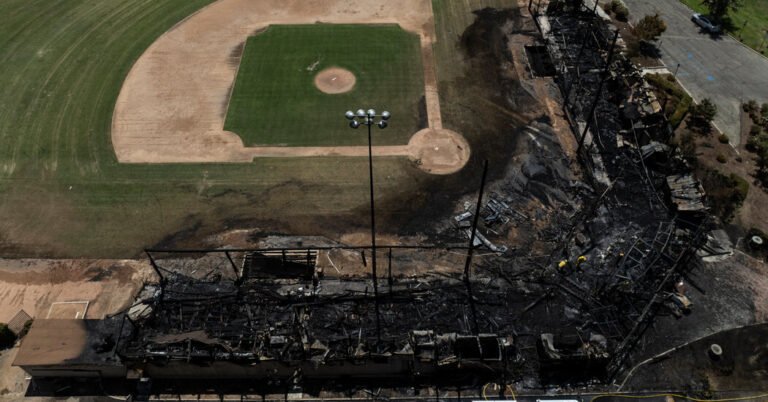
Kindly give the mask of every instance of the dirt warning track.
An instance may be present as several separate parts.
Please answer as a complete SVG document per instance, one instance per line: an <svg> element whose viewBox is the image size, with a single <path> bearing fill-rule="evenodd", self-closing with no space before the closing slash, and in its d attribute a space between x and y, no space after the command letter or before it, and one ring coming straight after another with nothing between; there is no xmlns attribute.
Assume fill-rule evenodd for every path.
<svg viewBox="0 0 768 402"><path fill-rule="evenodd" d="M366 147L245 147L240 137L223 129L227 106L238 68L243 44L248 37L273 24L350 23L394 23L420 36L429 129L442 130L437 84L436 68L432 54L432 45L435 39L431 0L219 0L182 21L152 44L136 62L127 76L116 104L112 124L112 141L119 163L247 162L256 157L272 157L342 155L360 156ZM432 158L419 158L435 146L422 140L399 146L376 147L375 155L408 156L426 171L437 174L457 171L465 164L469 154L468 146L455 149L457 154L439 157L440 166L429 166ZM443 134L455 138L458 134Z"/></svg>

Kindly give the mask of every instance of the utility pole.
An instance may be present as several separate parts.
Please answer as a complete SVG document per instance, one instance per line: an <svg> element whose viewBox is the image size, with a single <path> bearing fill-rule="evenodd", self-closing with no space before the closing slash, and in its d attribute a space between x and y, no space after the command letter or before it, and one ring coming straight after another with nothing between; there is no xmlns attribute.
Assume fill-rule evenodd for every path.
<svg viewBox="0 0 768 402"><path fill-rule="evenodd" d="M381 115L377 115L375 110L371 109L367 110L359 109L356 113L348 110L345 114L351 128L356 129L361 125L367 125L368 143L369 175L370 193L370 210L372 262L372 270L371 274L373 283L374 293L375 315L377 339L379 345L381 343L381 335L380 314L378 290L376 240L374 194L374 182L372 162L372 126L376 126L382 129L386 128L391 114L385 110ZM376 121L377 116L380 119Z"/></svg>
<svg viewBox="0 0 768 402"><path fill-rule="evenodd" d="M472 318L473 332L477 336L479 333L479 329L477 321L477 317L472 290L470 278L470 268L474 250L474 242L476 234L477 226L481 209L483 195L488 167L488 160L484 160L483 171L479 193L474 216L473 218L473 222L464 270L463 279L467 288L467 291Z"/></svg>

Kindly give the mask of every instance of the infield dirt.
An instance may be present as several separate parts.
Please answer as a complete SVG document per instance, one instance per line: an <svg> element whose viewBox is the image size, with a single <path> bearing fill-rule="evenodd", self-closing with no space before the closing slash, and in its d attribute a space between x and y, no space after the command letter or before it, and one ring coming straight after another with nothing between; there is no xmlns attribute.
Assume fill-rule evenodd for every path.
<svg viewBox="0 0 768 402"><path fill-rule="evenodd" d="M336 155L357 155L357 150L342 151L339 147L318 147L314 149L262 149L274 147L245 147L240 137L223 129L227 105L238 67L243 44L246 38L273 24L352 23L397 23L405 30L419 34L425 77L425 101L430 129L442 129L437 88L436 68L432 51L435 33L431 0L395 0L384 2L372 0L320 1L278 1L221 0L202 9L178 24L157 40L136 62L125 81L113 115L112 140L118 160L125 163L224 162L249 162L255 157L265 156ZM468 152L461 152L451 156L454 171L459 169L467 162ZM404 147L389 149L387 155L398 149L403 150L402 157L414 154Z"/></svg>

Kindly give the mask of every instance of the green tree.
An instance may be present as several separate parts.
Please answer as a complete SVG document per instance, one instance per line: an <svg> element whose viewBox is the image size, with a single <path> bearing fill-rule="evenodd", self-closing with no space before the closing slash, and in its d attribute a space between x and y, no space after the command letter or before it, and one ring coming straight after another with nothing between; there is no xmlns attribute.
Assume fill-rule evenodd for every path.
<svg viewBox="0 0 768 402"><path fill-rule="evenodd" d="M759 154L762 150L768 148L768 134L763 133L759 126L753 126L753 128L758 128L757 133L750 136L747 142L746 146L747 150L754 152Z"/></svg>
<svg viewBox="0 0 768 402"><path fill-rule="evenodd" d="M757 177L764 186L768 186L768 148L763 148L758 152L757 165Z"/></svg>
<svg viewBox="0 0 768 402"><path fill-rule="evenodd" d="M705 98L698 104L692 105L689 110L690 111L689 118L689 124L690 126L699 128L706 132L708 132L710 128L710 124L717 114L717 106L707 98Z"/></svg>
<svg viewBox="0 0 768 402"><path fill-rule="evenodd" d="M615 7L614 10L615 16L617 20L625 22L628 21L629 14L629 10L628 9L622 2L614 0Z"/></svg>
<svg viewBox="0 0 768 402"><path fill-rule="evenodd" d="M743 203L747 196L749 189L749 184L746 180L734 174L726 175L716 170L708 169L704 168L700 178L701 182L706 192L710 207L713 214L718 217L725 223L730 222Z"/></svg>
<svg viewBox="0 0 768 402"><path fill-rule="evenodd" d="M633 29L633 32L638 39L642 41L655 41L662 33L666 31L667 27L665 22L658 13L651 15L646 15L637 23Z"/></svg>
<svg viewBox="0 0 768 402"><path fill-rule="evenodd" d="M697 148L696 140L693 134L687 131L681 134L677 142L678 149L683 157L690 163L695 165L697 162L696 152Z"/></svg>
<svg viewBox="0 0 768 402"><path fill-rule="evenodd" d="M711 16L717 20L722 20L722 18L726 16L729 10L735 10L739 8L742 4L742 0L701 0L702 4L707 7Z"/></svg>

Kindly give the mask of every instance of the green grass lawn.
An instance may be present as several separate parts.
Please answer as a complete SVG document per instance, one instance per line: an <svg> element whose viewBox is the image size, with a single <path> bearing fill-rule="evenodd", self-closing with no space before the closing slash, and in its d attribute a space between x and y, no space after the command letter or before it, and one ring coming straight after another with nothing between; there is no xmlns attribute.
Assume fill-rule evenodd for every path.
<svg viewBox="0 0 768 402"><path fill-rule="evenodd" d="M337 221L358 222L357 212L363 217L368 200L367 158L281 158L259 159L250 164L118 165L110 139L111 116L121 85L132 64L154 40L173 25L212 1L208 0L3 0L0 4L0 256L91 257L118 258L137 256L143 247L154 245L182 229L194 233L214 232L244 225L260 227L264 230L316 234L333 229ZM375 165L378 194L387 195L417 187L426 178L404 158L378 158ZM340 130L353 138L356 134L344 126L342 114L347 105L333 116ZM320 226L310 219L328 214L345 217ZM304 117L303 131L311 131L319 127ZM382 211L394 216L402 210Z"/></svg>
<svg viewBox="0 0 768 402"><path fill-rule="evenodd" d="M418 35L406 32L396 25L350 25L315 24L311 25L272 25L264 32L247 39L227 115L225 129L239 134L247 146L260 145L318 146L367 144L367 135L349 130L343 115L346 110L373 107L380 111L389 110L393 116L389 128L374 135L374 144L406 144L413 133L420 129L419 103L424 94L423 73ZM355 87L349 92L341 94L324 94L315 87L313 81L316 73L328 67L342 67L354 73L357 81Z"/></svg>
<svg viewBox="0 0 768 402"><path fill-rule="evenodd" d="M731 11L725 27L728 32L751 48L766 53L763 40L768 29L768 1L764 0L741 0L742 6L736 11ZM700 0L680 0L685 4L697 12L704 14L708 13L707 8L702 5Z"/></svg>

